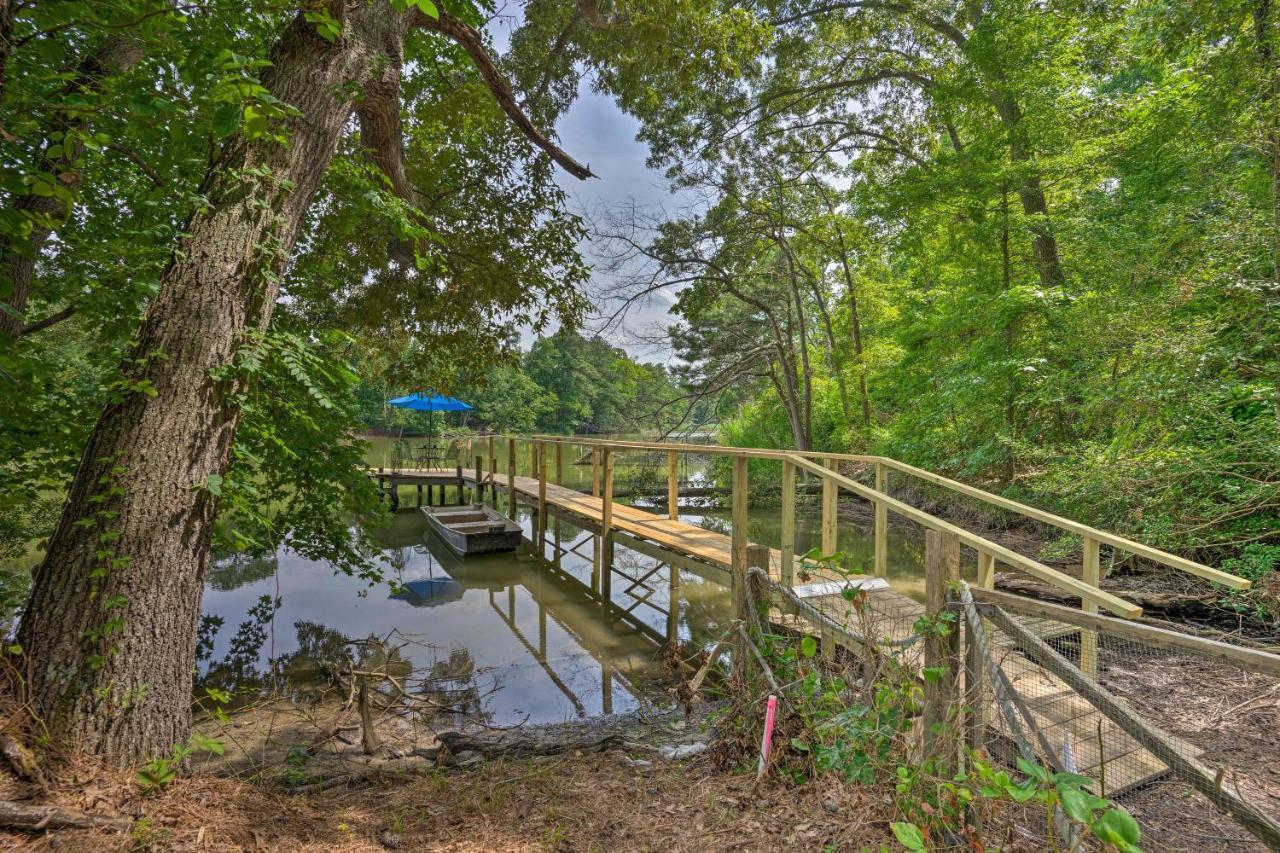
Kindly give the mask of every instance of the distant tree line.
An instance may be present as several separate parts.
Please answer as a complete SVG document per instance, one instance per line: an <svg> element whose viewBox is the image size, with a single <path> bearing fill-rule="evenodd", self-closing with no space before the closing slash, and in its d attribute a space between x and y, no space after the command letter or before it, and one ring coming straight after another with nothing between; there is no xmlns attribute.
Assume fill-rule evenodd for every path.
<svg viewBox="0 0 1280 853"><path fill-rule="evenodd" d="M680 407L671 405L681 396L676 378L661 364L639 362L599 337L587 337L569 330L538 339L529 350L490 368L481 378L462 383L448 392L476 407L464 417L436 415L436 428L461 421L469 427L503 432L596 433L661 431L673 426ZM386 399L408 391L380 382L363 382L358 391L362 423L368 429L426 429L426 415L386 406Z"/></svg>

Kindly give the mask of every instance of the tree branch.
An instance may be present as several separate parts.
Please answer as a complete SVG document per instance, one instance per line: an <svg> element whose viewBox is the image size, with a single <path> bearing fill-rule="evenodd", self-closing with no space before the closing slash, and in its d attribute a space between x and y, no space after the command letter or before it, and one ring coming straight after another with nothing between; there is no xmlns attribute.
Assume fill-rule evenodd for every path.
<svg viewBox="0 0 1280 853"><path fill-rule="evenodd" d="M583 180L594 176L589 167L578 162L541 132L528 117L514 98L510 85L487 53L480 35L474 28L441 10L437 20L419 12L414 22L417 27L443 34L463 48L471 58L497 101L507 115L528 139L545 152L568 173Z"/></svg>
<svg viewBox="0 0 1280 853"><path fill-rule="evenodd" d="M74 315L78 310L78 305L72 304L55 313L35 322L25 325L18 331L17 336L21 337L32 334L64 321Z"/></svg>

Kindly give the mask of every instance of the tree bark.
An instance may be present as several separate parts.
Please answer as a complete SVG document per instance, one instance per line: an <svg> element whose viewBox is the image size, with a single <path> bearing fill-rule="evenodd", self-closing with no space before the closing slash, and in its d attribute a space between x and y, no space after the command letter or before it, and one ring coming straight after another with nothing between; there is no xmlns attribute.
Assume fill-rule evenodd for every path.
<svg viewBox="0 0 1280 853"><path fill-rule="evenodd" d="M311 201L358 101L400 71L404 36L416 25L433 30L416 11L395 14L387 3L373 2L347 8L341 37L329 44L299 12L272 47L262 83L277 98L300 112L287 123L288 146L270 138L238 135L228 140L200 188L206 204L192 214L136 336L124 372L128 386L103 412L89 439L34 586L18 635L26 654L30 703L56 736L122 764L166 752L188 737L197 620L210 549L211 525L221 475L226 471L239 414L233 398L239 382L228 367L267 328L279 290L280 276ZM459 24L451 39L479 38ZM541 134L534 144L550 145Z"/></svg>

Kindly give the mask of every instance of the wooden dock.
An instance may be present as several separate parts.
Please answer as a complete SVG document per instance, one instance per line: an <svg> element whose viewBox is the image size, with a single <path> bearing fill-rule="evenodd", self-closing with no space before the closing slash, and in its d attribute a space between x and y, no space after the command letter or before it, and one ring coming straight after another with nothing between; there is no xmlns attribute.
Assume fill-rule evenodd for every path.
<svg viewBox="0 0 1280 853"><path fill-rule="evenodd" d="M537 514L536 531L545 531L548 513L567 516L584 529L609 534L605 539L660 559L676 568L723 572L728 580L737 559L734 548L750 549L751 564L766 568L774 582L791 581L792 568L803 564L799 556L757 546L680 520L676 511L664 516L612 501L607 489L600 495L588 494L548 481L545 460L533 462L543 476L522 476L508 471L498 475L492 456L488 473L482 467L370 472L385 487L404 485L457 487L460 500L466 487L482 498L485 491L508 498L507 513L512 514L509 495L534 507ZM999 645L1002 667L1021 700L1051 764L1068 760L1078 773L1100 780L1112 796L1167 775L1169 768L1024 651L1007 642ZM879 640L904 641L911 637L916 620L926 613L925 605L881 583L868 590L870 612L874 614L874 633ZM805 599L835 622L847 621L850 605L840 594L827 594ZM1000 713L993 704L986 716L991 733L1003 738ZM1032 628L1041 637L1061 636L1063 631L1046 623ZM918 669L924 662L917 643L903 657ZM745 521L745 488L742 497L734 490L735 515ZM834 574L804 580L835 580ZM612 474L606 460L604 475L607 483ZM824 518L833 501L824 501Z"/></svg>

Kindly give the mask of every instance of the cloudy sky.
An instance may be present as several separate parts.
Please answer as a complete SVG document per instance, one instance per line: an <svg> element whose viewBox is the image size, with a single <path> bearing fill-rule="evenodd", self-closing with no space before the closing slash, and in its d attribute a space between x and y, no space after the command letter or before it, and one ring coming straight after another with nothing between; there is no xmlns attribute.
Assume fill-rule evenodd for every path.
<svg viewBox="0 0 1280 853"><path fill-rule="evenodd" d="M570 209L592 221L604 220L611 209L634 205L649 215L676 211L682 200L670 192L662 173L646 167L647 146L635 139L640 123L620 110L610 97L591 92L589 79L581 82L577 100L554 128L562 147L577 160L588 164L597 177L583 182L561 172L557 180L570 197ZM670 298L660 294L646 304L630 309L622 326L605 330L606 337L641 360L667 362L670 352L638 340L637 336L666 326ZM610 283L612 275L602 269L606 261L589 241L582 246L585 255L595 269L589 289L592 295ZM507 49L511 27L519 22L511 10L491 20L489 30L499 51ZM601 316L612 313L614 307L600 303L596 310ZM588 334L604 324L595 319L584 332ZM525 347L532 343L532 335L526 331L523 336Z"/></svg>

